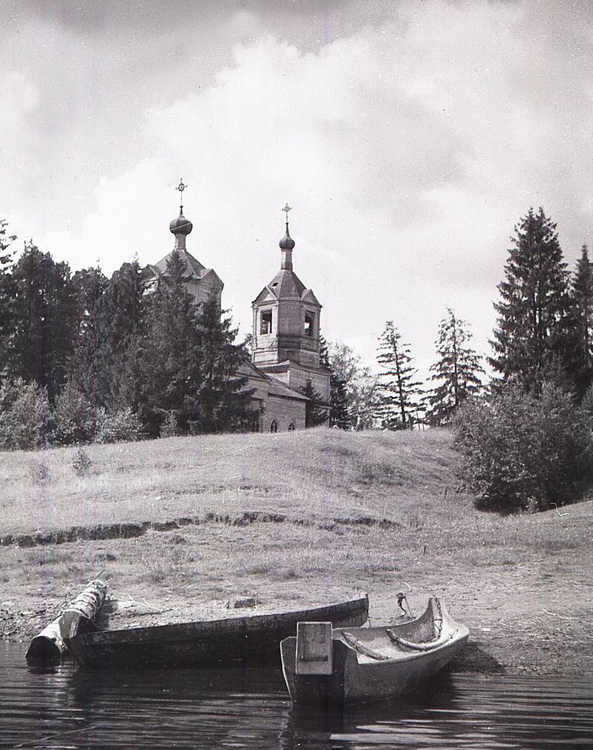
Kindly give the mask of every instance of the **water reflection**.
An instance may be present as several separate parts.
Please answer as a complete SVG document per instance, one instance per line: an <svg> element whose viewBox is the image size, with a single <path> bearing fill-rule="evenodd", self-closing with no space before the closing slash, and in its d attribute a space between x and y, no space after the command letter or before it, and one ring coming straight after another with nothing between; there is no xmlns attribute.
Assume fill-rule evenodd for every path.
<svg viewBox="0 0 593 750"><path fill-rule="evenodd" d="M259 668L163 670L132 672L93 671L64 664L42 674L27 667L20 649L0 644L0 747L55 748L227 748L279 748L283 750L359 750L383 748L479 748L483 750L506 748L584 748L593 745L593 692L587 682L442 674L425 691L389 702L338 713L324 713L290 706L279 669Z"/></svg>

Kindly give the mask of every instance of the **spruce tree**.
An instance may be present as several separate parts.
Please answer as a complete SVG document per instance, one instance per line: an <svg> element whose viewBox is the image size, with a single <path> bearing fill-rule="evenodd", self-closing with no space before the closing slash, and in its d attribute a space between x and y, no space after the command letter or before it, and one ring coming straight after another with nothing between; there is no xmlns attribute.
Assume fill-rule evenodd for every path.
<svg viewBox="0 0 593 750"><path fill-rule="evenodd" d="M585 243L581 248L581 253L572 282L571 295L572 295L576 345L574 352L574 372L575 390L580 401L593 385L593 265L589 259L588 248Z"/></svg>
<svg viewBox="0 0 593 750"><path fill-rule="evenodd" d="M251 428L256 419L251 407L251 397L253 390L246 389L248 378L239 371L246 355L242 347L233 345L238 331L231 327L231 321L220 308L218 296L213 294L200 306L197 317L198 337L199 342L198 351L199 370L201 378L199 388L196 393L188 396L187 401L192 413L196 413L195 429L201 432L228 432Z"/></svg>
<svg viewBox="0 0 593 750"><path fill-rule="evenodd" d="M83 395L95 409L105 405L107 388L105 366L105 331L103 313L104 295L108 280L98 268L90 268L75 272L72 280L77 299L77 338L69 370L69 385Z"/></svg>
<svg viewBox="0 0 593 750"><path fill-rule="evenodd" d="M8 361L8 349L11 333L13 329L14 316L12 310L14 302L14 280L9 268L13 258L13 252L8 249L17 236L7 234L7 224L6 220L0 220L0 383L5 375Z"/></svg>
<svg viewBox="0 0 593 750"><path fill-rule="evenodd" d="M559 383L566 382L573 341L570 322L569 278L558 239L555 225L540 208L537 214L531 209L516 227L505 269L505 278L499 285L500 301L494 305L498 315L498 326L494 332L494 339L491 343L495 354L489 361L504 381L518 382L526 391L538 393L546 379Z"/></svg>
<svg viewBox="0 0 593 750"><path fill-rule="evenodd" d="M104 357L106 385L106 407L112 411L126 409L139 410L143 385L141 362L140 363L145 321L145 301L141 270L136 259L131 263L124 263L112 276L105 291L103 309L103 326L105 341Z"/></svg>
<svg viewBox="0 0 593 750"><path fill-rule="evenodd" d="M322 336L320 338L320 363L322 367L330 373L330 401L329 422L331 426L346 430L352 427L352 420L349 412L348 403L348 395L346 383L334 370L331 360L328 344Z"/></svg>
<svg viewBox="0 0 593 750"><path fill-rule="evenodd" d="M322 398L320 393L315 388L311 380L307 380L305 386L301 388L302 393L307 397L305 416L305 428L315 427L327 423L328 419L328 405Z"/></svg>
<svg viewBox="0 0 593 750"><path fill-rule="evenodd" d="M201 384L199 341L196 306L186 287L184 274L185 268L178 252L173 252L167 264L166 273L160 277L156 288L147 301L145 334L140 358L143 386L141 401L142 416L150 434L156 436L167 415L173 413L182 432L187 431L190 422L198 418L194 396L199 391Z"/></svg>
<svg viewBox="0 0 593 750"><path fill-rule="evenodd" d="M399 332L392 321L387 321L385 329L379 339L377 361L384 371L379 376L380 405L378 411L378 415L382 422L383 426L389 429L405 429L413 426L413 414L417 411L421 382L415 380L417 370L413 367L409 344L403 343Z"/></svg>
<svg viewBox="0 0 593 750"><path fill-rule="evenodd" d="M336 400L345 398L345 406L347 413L344 417L343 424L345 429L352 428L361 429L373 426L375 412L378 407L378 389L377 376L371 373L368 367L362 366L360 356L356 354L350 346L340 342L332 342L329 349L329 358L331 365L332 376L339 384L336 390Z"/></svg>
<svg viewBox="0 0 593 750"><path fill-rule="evenodd" d="M457 317L451 308L447 308L447 316L440 322L436 348L440 359L429 368L433 374L429 380L439 383L428 396L428 420L433 424L440 425L448 423L461 405L469 396L478 392L482 384L479 376L484 373L479 357L469 345L471 338L468 324Z"/></svg>
<svg viewBox="0 0 593 750"><path fill-rule="evenodd" d="M54 401L56 394L65 383L69 364L75 347L78 325L77 299L68 264L54 262L50 254L43 254L33 243L28 243L13 269L14 303L12 307L13 321L13 330L10 342L7 366L8 376L14 379L20 377L26 382L36 381L40 385L46 387L50 402Z"/></svg>

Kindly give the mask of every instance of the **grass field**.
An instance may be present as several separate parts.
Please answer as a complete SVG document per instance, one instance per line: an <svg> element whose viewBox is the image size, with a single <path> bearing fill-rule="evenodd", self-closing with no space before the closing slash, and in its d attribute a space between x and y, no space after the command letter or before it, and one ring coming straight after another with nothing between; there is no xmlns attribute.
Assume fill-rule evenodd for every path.
<svg viewBox="0 0 593 750"><path fill-rule="evenodd" d="M176 438L149 442L85 447L85 465L76 449L0 454L0 591L0 632L24 638L54 613L91 578L100 574L109 583L113 596L130 604L121 614L124 624L157 622L221 615L226 603L250 595L262 609L336 599L357 589L369 591L372 619L394 617L396 592L403 591L416 611L430 593L444 596L452 613L472 628L472 646L460 667L528 672L593 675L590 645L593 637L590 561L593 503L589 501L542 514L505 517L476 511L471 498L456 491L454 469L457 458L447 431L346 433L322 428L305 432ZM8 541L38 532L111 526L117 530L105 538L25 547ZM142 535L130 539L118 534L116 524L145 524Z"/></svg>

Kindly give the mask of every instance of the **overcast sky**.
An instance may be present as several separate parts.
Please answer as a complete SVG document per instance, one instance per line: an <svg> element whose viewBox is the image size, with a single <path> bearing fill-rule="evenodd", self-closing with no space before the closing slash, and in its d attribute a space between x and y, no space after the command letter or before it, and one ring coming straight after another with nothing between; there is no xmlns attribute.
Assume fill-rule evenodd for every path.
<svg viewBox="0 0 593 750"><path fill-rule="evenodd" d="M371 360L386 320L394 320L423 374L435 359L434 342L447 305L472 325L475 349L487 354L495 318L493 307L515 224L534 205L557 222L561 246L571 269L584 242L591 244L593 220L593 4L588 0L11 0L0 0L0 214L20 240L32 238L40 249L78 269L99 264L107 275L136 255L142 265L159 261L174 245L167 224L178 214L178 179L185 181L184 213L195 225L187 249L224 280L223 302L243 335L251 330L251 302L279 268L285 202L290 203L295 271L322 303L322 332L329 341L343 341Z"/></svg>

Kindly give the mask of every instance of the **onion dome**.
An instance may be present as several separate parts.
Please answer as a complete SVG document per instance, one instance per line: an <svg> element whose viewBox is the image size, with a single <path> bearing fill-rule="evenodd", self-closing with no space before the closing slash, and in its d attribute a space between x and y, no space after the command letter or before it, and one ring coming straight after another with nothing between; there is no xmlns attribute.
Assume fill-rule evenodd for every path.
<svg viewBox="0 0 593 750"><path fill-rule="evenodd" d="M286 224L285 236L281 239L279 243L279 247L283 250L292 250L295 245L295 241L291 238L289 233L288 218L288 212L293 209L289 206L287 202L285 206L282 210L285 212L286 220L285 218Z"/></svg>
<svg viewBox="0 0 593 750"><path fill-rule="evenodd" d="M286 230L285 235L279 242L279 247L283 250L292 250L295 245L295 241L290 237L288 226L288 221L286 224Z"/></svg>
<svg viewBox="0 0 593 750"><path fill-rule="evenodd" d="M170 230L173 234L177 235L178 234L187 235L192 232L193 227L193 223L183 216L181 210L179 216L170 222Z"/></svg>
<svg viewBox="0 0 593 750"><path fill-rule="evenodd" d="M193 226L191 222L183 216L183 192L187 187L181 178L179 185L175 188L180 194L180 207L179 216L170 222L170 231L175 235L183 235L185 236L192 232Z"/></svg>

